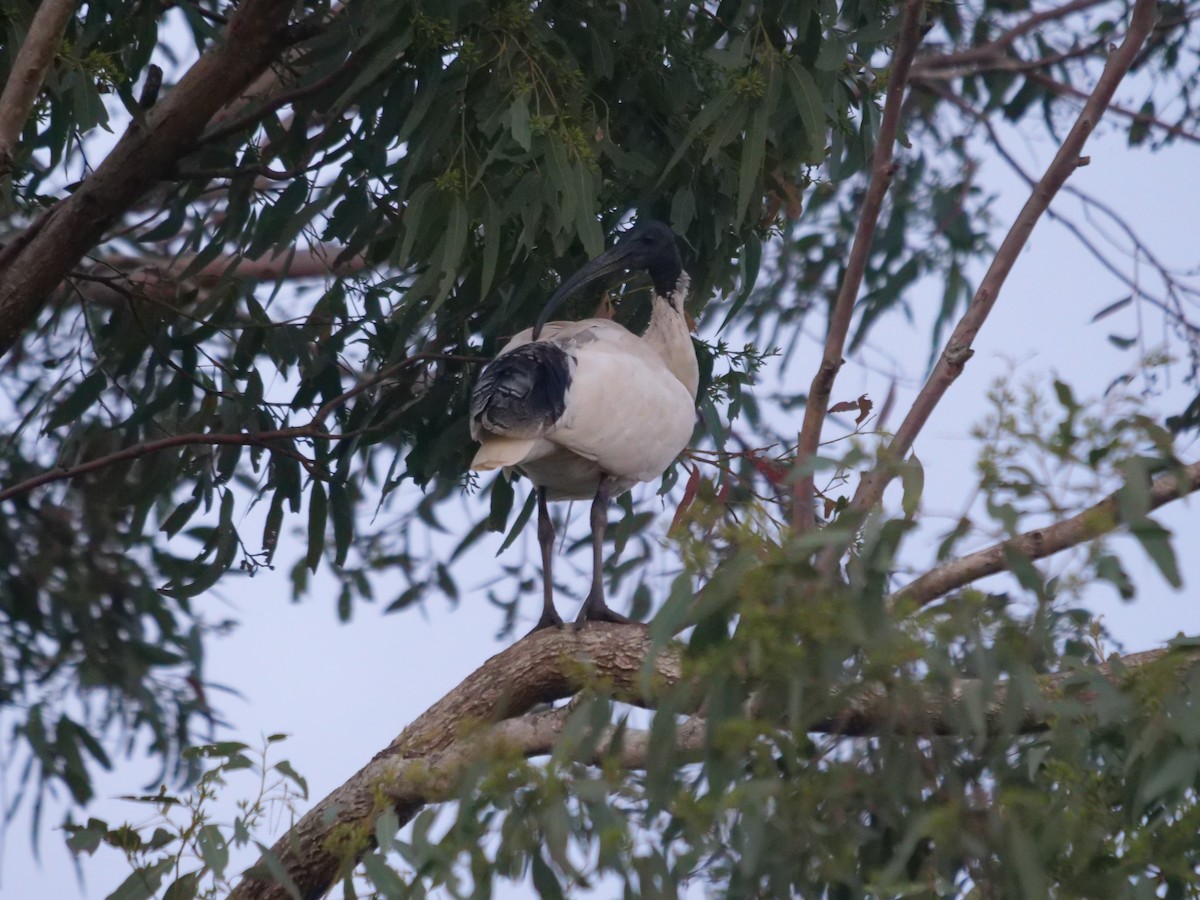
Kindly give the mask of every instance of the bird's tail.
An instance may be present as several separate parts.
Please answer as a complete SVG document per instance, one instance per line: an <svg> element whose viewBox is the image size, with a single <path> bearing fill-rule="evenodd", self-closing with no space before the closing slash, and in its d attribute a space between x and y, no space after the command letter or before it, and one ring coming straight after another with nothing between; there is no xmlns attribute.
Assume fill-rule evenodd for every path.
<svg viewBox="0 0 1200 900"><path fill-rule="evenodd" d="M482 442L479 450L470 464L470 469L477 471L491 471L499 468L517 465L525 459L535 445L535 439L510 438L497 436L488 436Z"/></svg>

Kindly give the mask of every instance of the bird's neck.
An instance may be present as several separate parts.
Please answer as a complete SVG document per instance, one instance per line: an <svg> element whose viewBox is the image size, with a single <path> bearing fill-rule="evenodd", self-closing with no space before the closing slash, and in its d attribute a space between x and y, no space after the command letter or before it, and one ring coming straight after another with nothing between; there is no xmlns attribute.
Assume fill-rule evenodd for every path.
<svg viewBox="0 0 1200 900"><path fill-rule="evenodd" d="M662 358L673 375L695 396L699 380L698 366L686 316L682 312L689 284L688 275L684 273L679 276L672 298L655 294L650 322L642 337Z"/></svg>

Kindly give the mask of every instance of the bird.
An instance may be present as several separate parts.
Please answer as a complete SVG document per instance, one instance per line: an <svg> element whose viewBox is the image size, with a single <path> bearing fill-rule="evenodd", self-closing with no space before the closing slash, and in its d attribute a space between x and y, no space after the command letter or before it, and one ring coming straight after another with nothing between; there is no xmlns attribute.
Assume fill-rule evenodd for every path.
<svg viewBox="0 0 1200 900"><path fill-rule="evenodd" d="M688 445L694 429L699 370L685 306L690 280L683 268L674 233L664 222L648 221L637 224L608 249L565 280L545 305L534 326L515 335L479 375L470 406L470 434L481 445L469 467L474 471L519 470L531 480L537 496L538 534L543 570L543 611L532 632L564 624L554 604L551 565L555 533L547 502L590 498L593 563L591 587L575 622L578 628L592 620L627 624L630 620L607 607L602 576L602 550L610 499L661 475ZM651 317L645 331L639 336L611 319L546 322L565 298L596 282L628 270L646 271L653 284Z"/></svg>

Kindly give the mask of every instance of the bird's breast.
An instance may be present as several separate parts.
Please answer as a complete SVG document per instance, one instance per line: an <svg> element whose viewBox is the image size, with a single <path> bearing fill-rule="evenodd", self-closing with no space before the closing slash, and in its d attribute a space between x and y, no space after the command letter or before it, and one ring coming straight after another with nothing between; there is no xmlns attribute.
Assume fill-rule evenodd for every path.
<svg viewBox="0 0 1200 900"><path fill-rule="evenodd" d="M689 442L695 423L694 398L683 384L673 376L659 357L648 351L634 354L599 341L578 350L574 378L567 394L563 415L547 438L554 443L594 463L604 471L618 478L647 481L660 476Z"/></svg>

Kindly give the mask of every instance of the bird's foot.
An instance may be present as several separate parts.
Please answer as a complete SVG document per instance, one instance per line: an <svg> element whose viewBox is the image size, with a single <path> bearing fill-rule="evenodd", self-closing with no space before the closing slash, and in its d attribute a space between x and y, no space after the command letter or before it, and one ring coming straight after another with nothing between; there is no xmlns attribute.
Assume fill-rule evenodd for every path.
<svg viewBox="0 0 1200 900"><path fill-rule="evenodd" d="M589 594L584 603L574 624L576 630L582 629L588 621L607 622L617 624L627 624L632 623L630 619L614 611L607 606L602 595Z"/></svg>
<svg viewBox="0 0 1200 900"><path fill-rule="evenodd" d="M538 622L531 631L527 632L527 637L541 630L552 627L560 627L564 624L562 619L555 609L549 608L544 610Z"/></svg>

